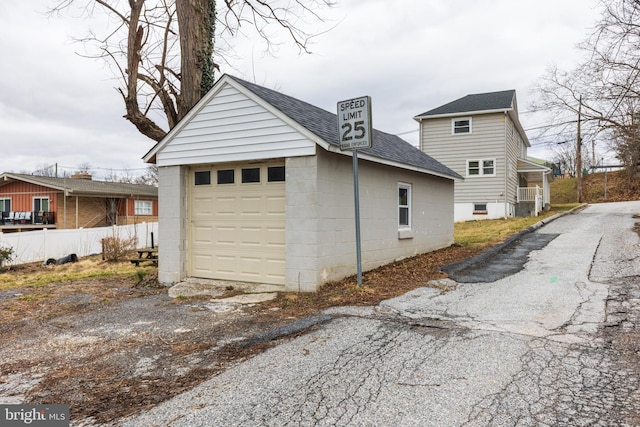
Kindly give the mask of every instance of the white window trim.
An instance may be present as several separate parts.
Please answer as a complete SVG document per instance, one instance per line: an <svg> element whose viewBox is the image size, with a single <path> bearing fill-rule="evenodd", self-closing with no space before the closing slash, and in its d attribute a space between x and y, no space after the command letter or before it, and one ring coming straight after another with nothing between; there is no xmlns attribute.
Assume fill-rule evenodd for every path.
<svg viewBox="0 0 640 427"><path fill-rule="evenodd" d="M139 216L152 216L153 214L153 202L149 200L135 200L134 203L134 215ZM141 206L137 205L140 204L145 204ZM144 206L144 208L141 207Z"/></svg>
<svg viewBox="0 0 640 427"><path fill-rule="evenodd" d="M496 162L496 158L487 158L485 159L470 159L466 160L466 177L470 178L483 177L492 177L496 176L497 171ZM475 175L469 174L469 162L479 162L479 174ZM484 174L484 161L493 161L493 174Z"/></svg>
<svg viewBox="0 0 640 427"><path fill-rule="evenodd" d="M397 194L399 194L399 190L403 188L408 190L407 204L406 206L398 204L397 207L397 220L398 228L404 230L410 230L412 227L412 217L411 213L412 209L412 184L402 182L398 182ZM405 224L400 224L400 207L406 207L408 210L408 224L404 225Z"/></svg>
<svg viewBox="0 0 640 427"><path fill-rule="evenodd" d="M46 199L48 207L46 211L47 212L49 212L51 208L51 201L49 197L47 196L34 196L32 199L32 207L36 213L36 215L39 211L35 211L35 200L38 199L42 201ZM42 208L42 203L41 201L40 205L41 209ZM42 209L40 211L46 212Z"/></svg>
<svg viewBox="0 0 640 427"><path fill-rule="evenodd" d="M472 127L473 129L472 121L472 117L463 117L461 118L455 118L451 120L451 134L454 135L468 135L472 133ZM455 132L456 126L455 127L456 122L462 121L466 121L468 120L469 122L469 132L461 132L457 133Z"/></svg>

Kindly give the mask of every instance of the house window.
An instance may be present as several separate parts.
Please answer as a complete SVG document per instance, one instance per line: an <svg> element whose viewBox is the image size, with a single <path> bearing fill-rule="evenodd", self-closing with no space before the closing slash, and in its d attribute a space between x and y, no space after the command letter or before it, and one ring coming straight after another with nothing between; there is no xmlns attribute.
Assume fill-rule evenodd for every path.
<svg viewBox="0 0 640 427"><path fill-rule="evenodd" d="M411 184L399 183L398 186L398 224L400 228L411 228Z"/></svg>
<svg viewBox="0 0 640 427"><path fill-rule="evenodd" d="M267 176L268 174L268 182L280 182L285 181L285 166L276 166L272 167L268 167Z"/></svg>
<svg viewBox="0 0 640 427"><path fill-rule="evenodd" d="M134 204L134 214L137 215L152 215L152 201L144 201L136 200Z"/></svg>
<svg viewBox="0 0 640 427"><path fill-rule="evenodd" d="M211 183L211 172L209 171L196 171L194 174L194 183L196 186L201 185L210 185Z"/></svg>
<svg viewBox="0 0 640 427"><path fill-rule="evenodd" d="M488 213L487 208L487 204L485 203L475 203L474 205L474 209L473 214L486 214Z"/></svg>
<svg viewBox="0 0 640 427"><path fill-rule="evenodd" d="M0 199L0 212L10 212L11 210L11 199L9 198L2 198L4 199Z"/></svg>
<svg viewBox="0 0 640 427"><path fill-rule="evenodd" d="M476 176L495 176L495 159L480 159L478 160L467 160L467 177Z"/></svg>
<svg viewBox="0 0 640 427"><path fill-rule="evenodd" d="M242 183L259 183L260 181L260 168L243 168L242 171Z"/></svg>
<svg viewBox="0 0 640 427"><path fill-rule="evenodd" d="M462 119L452 119L452 134L468 134L472 132L472 118L466 118Z"/></svg>
<svg viewBox="0 0 640 427"><path fill-rule="evenodd" d="M226 170L218 170L217 173L217 183L220 184L234 184L235 180L235 170L233 169L228 169Z"/></svg>
<svg viewBox="0 0 640 427"><path fill-rule="evenodd" d="M34 197L33 202L34 212L48 212L49 210L49 198L47 197Z"/></svg>

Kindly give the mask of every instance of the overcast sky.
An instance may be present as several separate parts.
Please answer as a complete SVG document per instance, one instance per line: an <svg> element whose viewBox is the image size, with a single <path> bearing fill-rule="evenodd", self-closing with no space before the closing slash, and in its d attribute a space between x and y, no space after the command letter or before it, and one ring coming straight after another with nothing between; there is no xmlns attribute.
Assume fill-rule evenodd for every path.
<svg viewBox="0 0 640 427"><path fill-rule="evenodd" d="M541 126L540 118L526 112L535 95L530 89L547 67L554 64L569 69L581 58L575 44L583 40L599 15L595 0L338 0L338 5L324 14L329 21L318 27L318 31L331 30L315 37L311 46L312 55L300 55L295 47L281 45L274 56L264 55L264 45L260 40L243 39L237 40L236 57L222 71L277 90L333 112L337 101L365 95L372 96L374 128L399 135L417 145L417 123L411 117L468 94L515 89L524 129ZM70 17L50 18L44 17L45 1L0 1L0 172L30 171L57 163L60 171L72 172L81 165L89 164L96 175L125 169L138 174L145 166L141 158L154 144L123 118L124 106L111 73L101 62L79 57L80 46L71 42L71 37L84 35L88 22ZM533 144L530 155L543 157L549 154L535 138L536 131L527 132Z"/></svg>

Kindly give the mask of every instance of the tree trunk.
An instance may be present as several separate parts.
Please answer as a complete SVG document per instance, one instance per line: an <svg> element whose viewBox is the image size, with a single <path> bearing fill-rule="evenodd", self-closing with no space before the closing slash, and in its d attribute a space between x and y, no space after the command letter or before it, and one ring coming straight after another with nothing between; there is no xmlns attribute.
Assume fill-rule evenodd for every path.
<svg viewBox="0 0 640 427"><path fill-rule="evenodd" d="M176 12L178 21L181 58L180 93L177 99L178 120L182 119L187 113L213 85L213 75L214 69L212 56L213 52L213 35L215 19L215 0L176 0Z"/></svg>

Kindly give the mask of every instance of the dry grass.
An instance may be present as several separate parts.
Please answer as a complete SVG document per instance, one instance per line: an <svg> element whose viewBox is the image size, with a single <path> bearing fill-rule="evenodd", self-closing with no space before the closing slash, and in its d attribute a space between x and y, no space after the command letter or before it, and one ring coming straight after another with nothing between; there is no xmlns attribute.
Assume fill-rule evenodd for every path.
<svg viewBox="0 0 640 427"><path fill-rule="evenodd" d="M103 304L115 299L125 298L137 294L129 289L155 275L155 267L134 267L130 262L103 262L99 256L81 258L77 263L60 265L44 266L41 262L14 266L10 269L0 273L0 292L14 292L16 297L0 301L0 309L3 313L0 325L19 319L28 318L50 319L68 313L88 310L90 306L86 303ZM74 302L74 297L85 296L84 302ZM148 293L150 288L141 293ZM118 288L124 290L119 293Z"/></svg>
<svg viewBox="0 0 640 427"><path fill-rule="evenodd" d="M15 288L35 288L44 287L56 283L99 278L136 277L141 278L156 270L150 266L136 267L128 262L103 262L99 256L83 257L76 263L45 266L41 263L35 263L13 266L0 275L0 290L7 290Z"/></svg>
<svg viewBox="0 0 640 427"><path fill-rule="evenodd" d="M614 172L597 172L584 176L582 193L584 202L589 203L614 202L618 201L637 200L640 198L640 191L632 186L625 174L625 171L618 171ZM576 178L567 178L565 179L555 179L551 184L552 203L572 203L576 201Z"/></svg>
<svg viewBox="0 0 640 427"><path fill-rule="evenodd" d="M543 213L537 217L521 217L505 219L471 221L456 223L454 227L454 237L455 243L470 248L477 248L481 249L498 244L502 242L512 235L535 224L543 219L548 218L561 212L566 211L578 206L577 202L576 204L565 204L552 206L551 210Z"/></svg>

